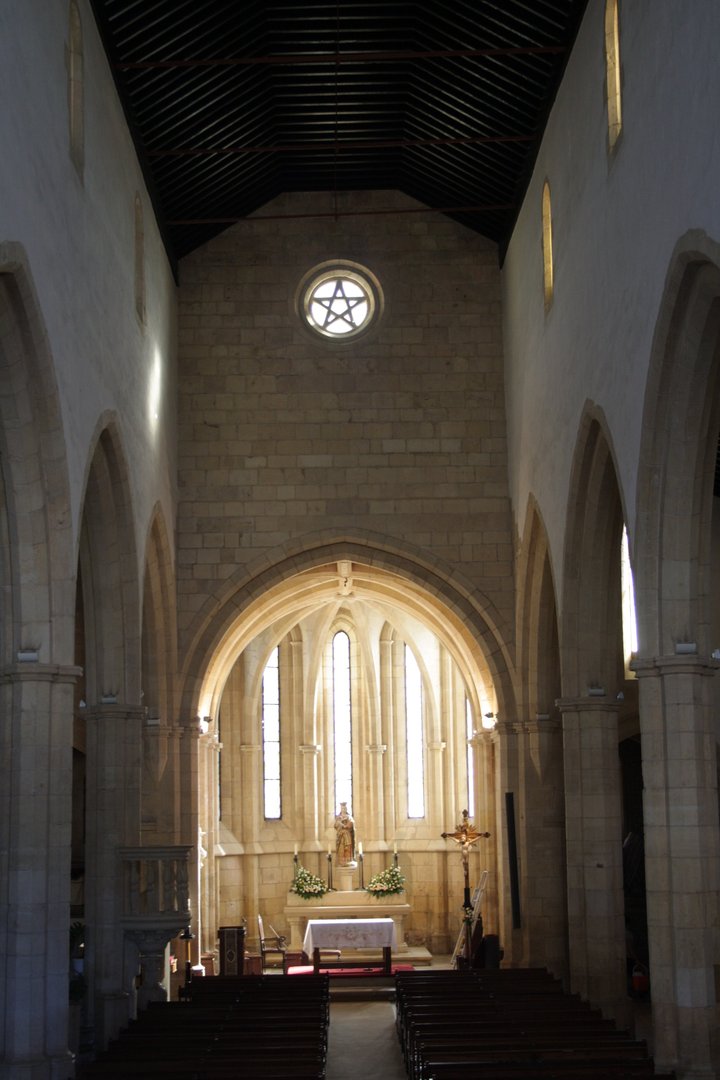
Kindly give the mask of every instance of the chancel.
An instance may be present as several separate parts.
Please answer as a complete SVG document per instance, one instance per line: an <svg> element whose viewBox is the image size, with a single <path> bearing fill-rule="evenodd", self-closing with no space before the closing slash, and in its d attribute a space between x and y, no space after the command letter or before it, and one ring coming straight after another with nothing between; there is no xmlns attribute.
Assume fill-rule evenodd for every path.
<svg viewBox="0 0 720 1080"><path fill-rule="evenodd" d="M278 1000L299 982L323 1014L322 975L287 977L312 922L392 920L391 965L420 980L439 967L443 1002L465 977L456 945L471 911L496 947L485 977L572 994L650 1048L656 1073L686 1080L718 1080L720 624L720 63L720 5L714 0L368 0L330 4L323 0L3 0L0 18L0 654L0 1080L65 1080L93 1066L130 1023L187 1008L184 1038L224 978L233 980L258 1040L257 999L273 983L273 1017L301 1008ZM190 1071L179 1034L148 1042ZM308 1070L322 1067L327 1044L308 1049Z"/></svg>

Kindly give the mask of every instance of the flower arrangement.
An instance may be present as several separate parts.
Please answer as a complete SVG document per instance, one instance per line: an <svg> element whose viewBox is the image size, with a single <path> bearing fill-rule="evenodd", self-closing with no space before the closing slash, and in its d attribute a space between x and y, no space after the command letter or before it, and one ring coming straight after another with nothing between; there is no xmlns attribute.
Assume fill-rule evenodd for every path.
<svg viewBox="0 0 720 1080"><path fill-rule="evenodd" d="M379 899L389 895L401 894L404 890L405 884L405 878L396 864L390 867L373 876L366 886L366 890Z"/></svg>
<svg viewBox="0 0 720 1080"><path fill-rule="evenodd" d="M314 899L322 896L329 891L328 884L322 879L311 873L302 866L298 866L296 870L290 890L304 899Z"/></svg>

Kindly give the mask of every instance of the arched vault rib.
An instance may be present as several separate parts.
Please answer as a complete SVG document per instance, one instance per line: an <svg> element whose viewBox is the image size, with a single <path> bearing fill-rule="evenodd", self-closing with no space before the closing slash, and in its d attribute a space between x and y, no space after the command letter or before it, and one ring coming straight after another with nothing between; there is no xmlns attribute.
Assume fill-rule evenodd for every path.
<svg viewBox="0 0 720 1080"><path fill-rule="evenodd" d="M401 624L404 617L412 617L424 623L449 651L464 676L477 716L480 708L480 693L490 686L494 686L498 711L508 715L514 708L506 644L490 631L480 610L469 608L466 598L446 597L407 576L367 563L345 560L342 574L337 560L300 571L276 581L261 591L250 589L236 597L219 612L215 621L215 633L207 642L204 657L196 657L196 676L188 686L186 704L194 715L216 717L224 686L235 660L253 639L273 625L288 628L325 605L336 605L340 596L345 604L361 601L375 608L389 621Z"/></svg>

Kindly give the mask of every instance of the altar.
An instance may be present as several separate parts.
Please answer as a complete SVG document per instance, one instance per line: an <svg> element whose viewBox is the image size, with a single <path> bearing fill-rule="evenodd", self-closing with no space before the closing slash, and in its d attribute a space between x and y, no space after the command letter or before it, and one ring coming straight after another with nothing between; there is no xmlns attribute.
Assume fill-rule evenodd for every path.
<svg viewBox="0 0 720 1080"><path fill-rule="evenodd" d="M303 948L308 922L312 920L341 920L345 922L352 920L392 920L394 935L391 945L393 950L402 953L409 949L405 939L405 921L411 911L411 906L404 899L404 894L391 895L380 899L363 890L331 891L311 902L291 893L284 911L290 935L288 949L300 952Z"/></svg>
<svg viewBox="0 0 720 1080"><path fill-rule="evenodd" d="M320 950L349 948L356 950L381 949L383 956L383 966L385 973L390 974L392 949L397 947L397 936L395 924L391 918L372 918L366 919L353 918L349 919L321 919L308 921L303 942L303 950L307 956L312 958L315 974L320 970Z"/></svg>

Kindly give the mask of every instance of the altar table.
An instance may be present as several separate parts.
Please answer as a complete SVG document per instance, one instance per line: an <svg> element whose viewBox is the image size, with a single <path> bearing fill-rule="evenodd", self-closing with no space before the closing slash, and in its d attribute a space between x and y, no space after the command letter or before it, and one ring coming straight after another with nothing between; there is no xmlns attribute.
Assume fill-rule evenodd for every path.
<svg viewBox="0 0 720 1080"><path fill-rule="evenodd" d="M373 948L381 948L383 953L383 968L385 973L390 974L392 949L397 947L397 934L394 921L390 918L377 918L373 919L324 919L308 921L303 944L303 950L308 956L312 956L314 972L320 971L320 949L339 949L343 947L356 949ZM343 966L353 966L343 962Z"/></svg>

